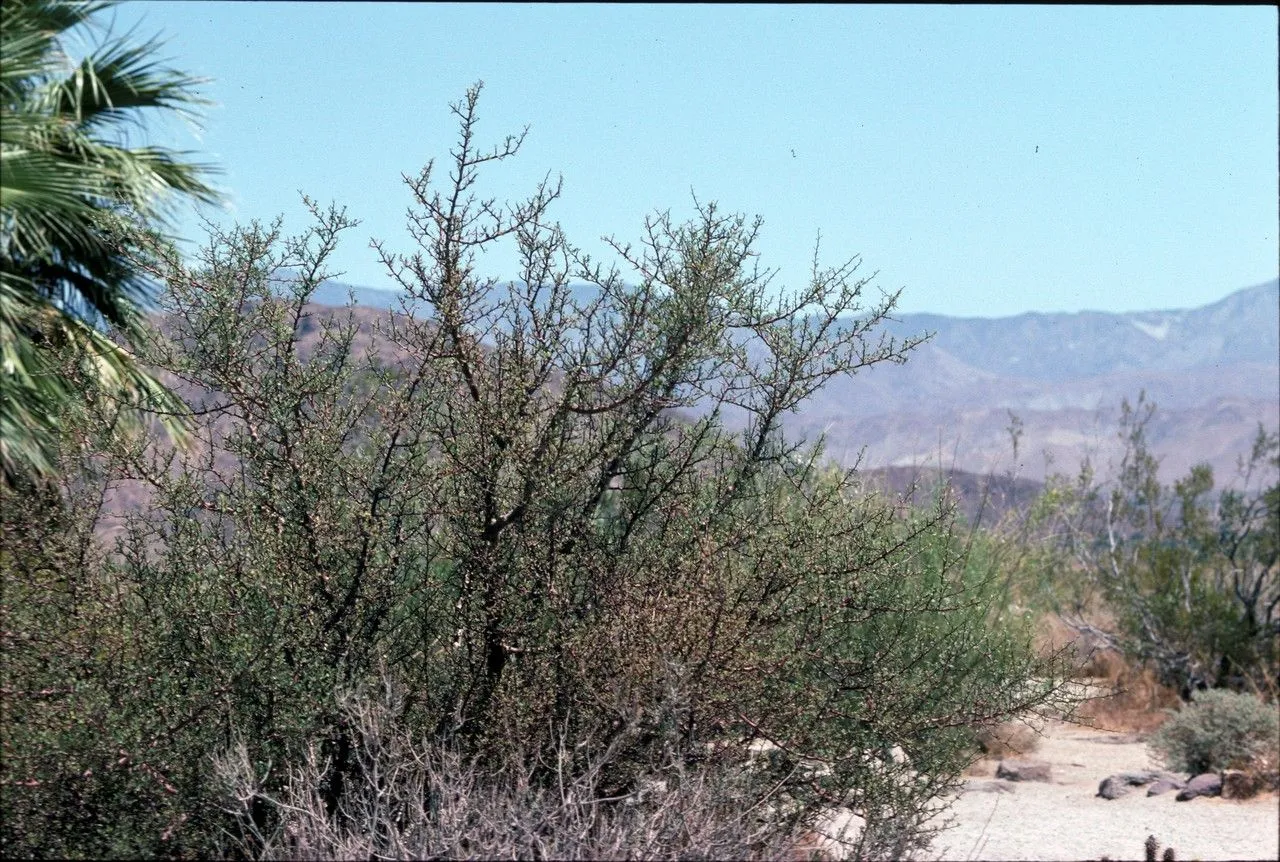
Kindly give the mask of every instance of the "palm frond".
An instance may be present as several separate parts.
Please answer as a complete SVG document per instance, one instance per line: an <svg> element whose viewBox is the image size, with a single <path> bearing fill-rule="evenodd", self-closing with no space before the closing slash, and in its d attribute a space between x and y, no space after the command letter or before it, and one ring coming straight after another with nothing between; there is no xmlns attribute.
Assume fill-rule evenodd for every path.
<svg viewBox="0 0 1280 862"><path fill-rule="evenodd" d="M207 82L161 65L152 58L161 44L155 39L140 45L108 44L99 52L84 58L66 79L52 89L53 111L75 118L86 132L105 124L139 119L134 112L149 109L169 110L189 118L194 116L193 109L208 105L209 101L195 95L195 88Z"/></svg>
<svg viewBox="0 0 1280 862"><path fill-rule="evenodd" d="M139 124L156 111L184 115L207 103L194 92L200 81L162 65L154 59L158 41L136 44L109 36L77 64L68 62L60 44L68 31L86 24L112 2L59 2L55 0L6 0L0 7L0 283L0 465L6 482L21 474L42 478L55 468L61 416L84 403L84 386L125 408L122 427L140 427L148 410L181 443L185 429L183 403L106 332L105 325L135 345L147 336L143 312L153 295L150 283L140 275L130 256L139 246L139 229L163 225L166 204L177 197L213 202L218 195L203 179L213 170L191 160L190 154L159 147L126 147L104 132L123 123Z"/></svg>

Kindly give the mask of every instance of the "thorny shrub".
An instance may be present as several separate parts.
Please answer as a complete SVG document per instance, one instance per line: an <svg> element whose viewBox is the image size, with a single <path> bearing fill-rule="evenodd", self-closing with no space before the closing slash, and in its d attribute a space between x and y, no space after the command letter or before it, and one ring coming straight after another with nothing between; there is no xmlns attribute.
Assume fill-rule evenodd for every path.
<svg viewBox="0 0 1280 862"><path fill-rule="evenodd" d="M377 252L407 296L399 315L320 309L310 302L350 218L309 202L315 226L295 239L260 224L212 234L196 266L161 248L139 264L165 285L164 334L146 358L177 384L197 419L196 445L176 452L159 438L107 433L118 405L98 399L95 423L67 443L62 487L42 497L4 499L4 815L0 835L6 855L200 855L240 819L229 815L206 754L230 750L257 781L247 855L272 852L289 809L264 803L286 792L318 794L339 846L359 829L338 815L362 812L361 728L333 693L388 680L405 692L388 721L428 752L456 752L460 781L524 762L526 786L485 785L495 798L551 800L567 785L624 798L668 768L714 782L740 768L752 743L766 740L776 752L757 773L765 794L786 794L789 830L843 807L865 818L858 854L905 855L927 844L937 806L972 757L971 730L1067 705L1064 662L1034 654L1030 619L1008 611L1007 581L945 507L903 514L882 497L858 493L855 473L826 467L821 448L785 441L778 422L834 376L905 359L913 345L879 335L897 295L864 304L857 260L814 272L801 290L779 293L753 262L757 224L702 204L688 224L661 215L647 221L640 246L611 245L628 274L592 263L548 218L559 188L544 183L529 200L506 208L474 195L480 169L516 153L521 137L484 152L474 142L478 88L454 107L462 131L442 189L431 165L410 179L412 253ZM503 240L517 245L520 279L503 283L477 273L484 253ZM671 816L658 811L649 821L607 820L639 841ZM732 409L754 417L733 433L720 420ZM98 538L110 522L114 548Z"/></svg>
<svg viewBox="0 0 1280 862"><path fill-rule="evenodd" d="M242 741L213 757L214 771L238 831L228 834L224 853L271 859L332 860L366 858L688 859L763 859L804 858L803 833L770 812L768 791L745 770L729 772L706 765L691 769L678 761L668 762L621 797L608 797L600 783L611 752L590 752L583 767L569 768L576 758L561 746L543 768L555 781L539 781L531 758L514 758L501 773L489 772L454 749L435 743L410 741L395 719L403 697L387 686L379 697L344 695L340 707L355 731L354 778L333 813L327 809L323 788L329 767L313 744L290 769L283 786L272 796L254 767ZM254 806L269 807L279 815L263 828Z"/></svg>

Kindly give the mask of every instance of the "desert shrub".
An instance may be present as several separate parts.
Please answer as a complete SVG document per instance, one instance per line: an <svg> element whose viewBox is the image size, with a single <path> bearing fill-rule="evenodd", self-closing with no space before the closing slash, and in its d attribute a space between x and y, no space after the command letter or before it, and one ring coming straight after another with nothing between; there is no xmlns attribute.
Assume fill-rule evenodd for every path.
<svg viewBox="0 0 1280 862"><path fill-rule="evenodd" d="M1215 687L1260 691L1273 690L1280 667L1280 493L1280 436L1260 427L1250 454L1241 458L1236 486L1217 491L1212 470L1200 464L1168 488L1158 477L1159 462L1148 446L1147 429L1156 407L1141 396L1135 405L1123 402L1119 432L1125 451L1117 474L1111 482L1099 482L1087 463L1076 480L1054 477L1035 509L1056 540L1041 555L1039 564L1059 581L1052 594L1053 605L1079 628L1093 632L1134 660L1150 662L1164 683L1180 691L1185 700L1198 688ZM1114 618L1116 624L1104 632L1083 622L1092 609L1100 608Z"/></svg>
<svg viewBox="0 0 1280 862"><path fill-rule="evenodd" d="M1192 701L1162 726L1149 743L1170 768L1192 774L1229 769L1250 769L1261 760L1275 765L1280 744L1280 719L1273 705L1268 705L1255 695L1221 690L1197 692Z"/></svg>
<svg viewBox="0 0 1280 862"><path fill-rule="evenodd" d="M174 717L169 705L149 698L148 681L179 669L184 656L162 656L158 667L138 660L157 657L136 650L137 640L147 637L153 621L126 611L119 600L122 585L110 575L109 550L100 539L110 499L126 491L109 458L98 454L113 445L114 424L78 410L61 417L62 436L55 449L53 466L64 481L56 485L22 480L0 485L0 687L4 720L0 735L0 855L8 857L141 856L157 851L184 853L179 829L193 817L192 797L179 793L171 780L174 749L151 737ZM101 406L91 380L78 377L74 366L66 372L79 382L87 403Z"/></svg>
<svg viewBox="0 0 1280 862"><path fill-rule="evenodd" d="M1153 732L1167 721L1171 710L1182 702L1178 691L1162 681L1160 676L1150 665L1138 660L1121 658L1110 663L1110 675L1095 680L1090 699L1082 704L1076 714L1079 721L1087 725L1113 731L1146 734Z"/></svg>
<svg viewBox="0 0 1280 862"><path fill-rule="evenodd" d="M326 766L316 744L308 746L303 757L289 769L283 788L268 794L243 742L214 756L214 774L223 791L224 804L237 825L223 851L271 859L441 858L628 859L756 859L807 858L798 848L802 833L769 806L769 788L747 770L728 770L710 763L691 768L677 761L663 764L628 794L610 797L599 784L612 752L590 751L585 769L561 746L551 762L535 769L534 758L513 757L501 771L492 771L443 744L409 740L396 717L403 705L403 694L388 686L377 696L340 696L340 710L355 730L355 778L332 813L325 806ZM266 835L255 818L254 806L266 806L279 813ZM557 782L539 782L538 771L554 772Z"/></svg>
<svg viewBox="0 0 1280 862"><path fill-rule="evenodd" d="M991 550L958 527L948 506L906 514L825 463L821 449L785 441L778 423L832 376L905 359L911 346L877 335L896 298L864 305L856 261L816 273L800 291L771 298L752 262L756 224L702 205L690 223L651 218L641 247L614 246L636 279L592 265L549 221L552 186L507 209L471 197L479 168L516 152L518 138L491 152L475 148L476 90L455 107L462 129L446 188L437 189L430 166L411 180L413 254L380 254L409 297L399 316L312 306L330 253L353 223L341 211L312 205L313 228L291 239L275 224L216 231L193 265L160 250L139 263L164 283L165 335L145 356L179 386L198 420L193 446L177 452L160 438L110 435L112 403L97 403L98 430L72 449L53 513L11 505L15 553L5 555L4 634L6 727L4 849L22 855L208 855L224 831L244 827L245 854L267 853L291 809L268 803L287 791L316 794L336 836L356 835L370 765L359 724L333 694L386 680L407 693L392 711L393 732L461 758L439 768L488 777L521 763L534 799L583 780L602 798L631 796L656 774L682 769L699 781L731 780L753 742L768 741L778 752L757 775L788 801L787 830L843 806L865 818L859 854L905 855L927 842L936 799L972 757L970 730L1059 704L1065 667L1034 653L1029 619L1007 612L1007 583ZM247 812L228 812L206 754L237 748L239 769L258 783ZM518 281L500 282L476 274L483 253L503 238L516 242L523 268ZM111 548L97 540L102 505L127 489L133 501ZM721 422L730 409L755 417L738 433Z"/></svg>
<svg viewBox="0 0 1280 862"><path fill-rule="evenodd" d="M1056 613L1045 612L1040 616L1038 628L1038 648L1045 651L1064 650L1074 658L1073 676L1088 698L1074 714L1081 723L1113 731L1148 733L1159 727L1169 717L1167 712L1180 702L1178 691L1165 684L1152 666L1110 645L1106 632L1114 620L1096 611L1073 626Z"/></svg>
<svg viewBox="0 0 1280 862"><path fill-rule="evenodd" d="M1096 613L1091 615L1092 624L1080 627L1070 625L1056 612L1042 609L1044 605L1034 604L1038 618L1036 626L1036 648L1046 655L1059 651L1067 652L1074 657L1073 675L1074 679L1104 681L1108 684L1114 684L1127 669L1127 661L1123 653L1111 645L1109 639L1096 633L1105 631L1106 622L1099 621Z"/></svg>
<svg viewBox="0 0 1280 862"><path fill-rule="evenodd" d="M346 732L332 699L336 688L368 679L386 662L407 673L403 634L438 563L424 539L432 525L406 484L423 478L409 473L374 418L390 399L374 368L352 367L357 326L351 314L328 317L308 345L297 343L305 294L275 295L284 285L266 277L274 269L321 260L324 240L313 233L286 242L267 228L213 235L200 277L170 284L166 340L147 356L173 380L201 418L192 447L177 452L162 438L112 435L115 403L90 398L82 435L67 442L62 487L43 491L44 506L31 506L21 488L5 501L4 593L6 700L4 783L6 816L0 830L7 852L23 855L133 856L206 852L221 823L205 757L238 733L252 739L258 764L283 762L309 739L321 739L336 765L327 785L333 798L339 793ZM341 214L316 211L326 230L341 230ZM113 548L94 534L109 521L117 528Z"/></svg>

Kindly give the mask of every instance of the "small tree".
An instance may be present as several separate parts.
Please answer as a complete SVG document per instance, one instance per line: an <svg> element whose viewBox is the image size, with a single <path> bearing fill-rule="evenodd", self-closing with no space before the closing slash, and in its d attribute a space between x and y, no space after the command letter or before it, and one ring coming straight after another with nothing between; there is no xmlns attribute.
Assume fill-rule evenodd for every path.
<svg viewBox="0 0 1280 862"><path fill-rule="evenodd" d="M181 454L159 440L116 440L104 460L110 476L147 489L147 513L131 517L116 554L82 573L117 638L110 661L47 700L27 700L27 722L78 753L59 762L18 759L5 763L25 811L36 813L57 781L95 786L123 749L136 779L127 822L108 804L85 811L76 834L89 847L110 829L128 828L133 850L157 847L157 836L205 847L221 824L206 753L242 744L263 792L239 808L259 832L288 773L315 746L325 811L337 818L348 786L362 786L361 731L338 706L334 693L387 679L407 692L393 716L407 735L450 749L490 775L516 764L547 785L586 774L607 798L628 796L672 765L742 773L756 742L776 751L752 772L750 806L795 826L836 805L855 808L867 822L861 849L900 855L926 841L936 795L953 784L968 758L969 729L1055 704L1062 668L1034 658L1025 621L1007 616L998 573L968 549L945 508L903 520L886 501L856 493L853 474L826 467L821 450L784 440L778 422L833 376L904 358L920 339L899 342L877 334L897 294L864 305L857 260L812 272L808 286L778 297L754 262L755 223L703 204L689 223L650 218L640 245L611 244L631 273L597 267L548 220L559 187L542 184L529 200L507 207L474 196L479 168L516 153L520 137L486 152L474 144L478 87L454 107L462 131L442 190L431 166L408 180L413 253L378 252L407 295L403 314L376 317L309 304L349 218L309 203L316 226L293 240L262 224L213 235L197 267L164 255L142 263L167 284L167 339L147 355L180 384L200 423L199 444ZM481 255L501 240L516 242L523 268L516 282L482 278ZM174 789L171 808L147 804L152 773ZM728 432L720 416L734 407L754 416L744 432ZM53 844L34 827L19 836L32 853ZM90 699L97 735L73 733Z"/></svg>
<svg viewBox="0 0 1280 862"><path fill-rule="evenodd" d="M1165 681L1180 689L1185 699L1197 688L1220 686L1269 690L1276 680L1277 642L1280 637L1280 490L1275 471L1280 467L1280 439L1260 426L1249 456L1240 459L1239 486L1215 494L1212 470L1200 464L1168 488L1158 479L1159 462L1149 448L1147 428L1156 408L1141 395L1135 405L1123 402L1120 435L1125 448L1118 475L1109 486L1097 482L1087 464L1074 484L1058 480L1049 492L1047 508L1060 526L1061 547L1080 577L1069 617L1080 627L1082 611L1094 595L1117 613L1119 629L1111 634L1112 643L1140 659L1152 661Z"/></svg>

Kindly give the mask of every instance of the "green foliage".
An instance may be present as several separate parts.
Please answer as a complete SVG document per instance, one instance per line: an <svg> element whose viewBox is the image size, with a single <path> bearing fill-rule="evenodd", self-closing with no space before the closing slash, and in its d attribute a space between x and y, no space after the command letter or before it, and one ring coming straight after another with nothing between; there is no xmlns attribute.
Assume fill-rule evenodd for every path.
<svg viewBox="0 0 1280 862"><path fill-rule="evenodd" d="M1158 462L1148 446L1147 426L1156 408L1141 396L1136 405L1123 404L1120 435L1125 447L1119 473L1109 486L1098 482L1087 464L1074 482L1056 479L1040 502L1037 516L1052 527L1056 542L1040 559L1045 570L1054 572L1058 582L1052 597L1077 619L1089 609L1108 608L1119 622L1113 641L1136 659L1153 661L1165 682L1181 689L1185 699L1196 688L1220 686L1268 691L1277 681L1280 634L1280 505L1280 437L1260 427L1250 457L1241 459L1237 486L1215 493L1215 479L1208 465L1198 465L1169 488L1158 479Z"/></svg>
<svg viewBox="0 0 1280 862"><path fill-rule="evenodd" d="M123 602L96 532L103 526L103 504L118 485L92 456L81 458L82 446L105 443L106 435L78 414L66 419L61 456L54 463L65 477L60 488L28 482L0 486L0 574L4 588L0 598L0 681L5 719L0 780L3 791L0 845L5 856L81 857L87 855L136 856L153 851L162 830L188 816L190 799L169 792L170 749L151 740L163 703L148 699L148 686L156 673L168 673L170 668L149 666L135 646L149 624Z"/></svg>
<svg viewBox="0 0 1280 862"><path fill-rule="evenodd" d="M1150 744L1169 768L1192 774L1231 769L1249 769L1262 760L1274 766L1280 754L1280 717L1274 708L1255 695L1221 690L1197 692L1191 703L1186 705L1157 731Z"/></svg>
<svg viewBox="0 0 1280 862"><path fill-rule="evenodd" d="M1008 617L996 558L957 530L947 507L903 518L888 501L858 493L854 475L825 467L820 447L804 449L783 439L778 422L833 376L904 359L912 346L877 336L897 297L863 305L856 261L815 273L803 289L774 299L751 264L757 224L703 205L688 224L651 218L641 248L613 245L635 278L595 266L550 224L551 186L506 209L471 197L480 166L515 153L519 138L486 152L473 144L477 90L454 108L462 126L448 185L437 190L430 165L410 183L413 254L379 253L410 296L408 314L382 317L308 304L349 218L309 202L315 226L291 239L272 224L215 232L196 267L162 254L138 262L166 285L166 339L151 345L145 358L177 381L199 422L193 446L178 452L162 438L110 433L119 409L97 398L83 436L68 443L62 507L11 507L3 575L25 586L5 596L6 706L22 713L6 732L4 845L15 853L117 855L211 853L221 830L265 833L284 816L270 801L309 756L322 766L314 788L330 816L362 781L362 730L339 706L335 693L385 683L406 691L391 718L404 736L446 748L488 774L525 767L540 787L585 775L605 798L622 797L669 764L721 773L745 768L753 742L777 746L748 806L786 797L791 826L812 822L822 807L848 805L866 819L863 851L902 855L926 841L934 796L954 783L970 755L967 729L1062 704L1063 666L1034 658L1026 620ZM241 745L260 790L232 806L210 778L210 754ZM518 282L496 283L475 273L482 253L504 237L516 241L524 265ZM130 494L135 510L124 517L78 501L114 499ZM720 422L727 409L747 409L755 420L736 434ZM571 277L595 284L594 297L574 299ZM115 529L113 552L94 536Z"/></svg>
<svg viewBox="0 0 1280 862"><path fill-rule="evenodd" d="M109 3L54 2L50 0L9 0L0 12L4 62L0 77L0 357L0 379L6 396L0 402L0 464L5 482L49 475L60 431L54 423L81 395L64 369L68 360L112 396L155 409L172 432L182 428L171 416L182 404L127 351L102 331L107 325L134 342L146 336L144 310L152 290L129 258L146 241L150 226L160 223L165 202L174 195L212 201L213 191L200 179L205 169L186 160L185 154L154 146L126 146L128 127L157 112L185 112L200 102L193 93L199 81L155 63L156 42L134 45L110 38L73 66L63 51L67 33L88 25Z"/></svg>

